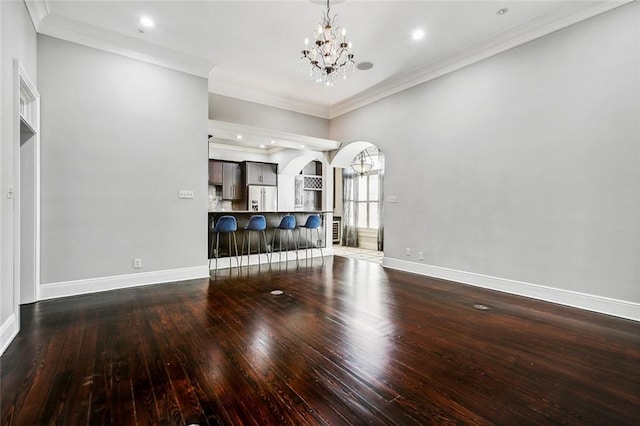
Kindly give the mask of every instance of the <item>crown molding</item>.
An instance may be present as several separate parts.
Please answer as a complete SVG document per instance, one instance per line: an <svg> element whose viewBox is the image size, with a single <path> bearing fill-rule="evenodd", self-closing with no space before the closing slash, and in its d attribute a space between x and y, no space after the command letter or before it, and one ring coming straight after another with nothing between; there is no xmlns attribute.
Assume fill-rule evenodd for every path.
<svg viewBox="0 0 640 426"><path fill-rule="evenodd" d="M39 28L41 21L50 14L48 4L46 0L23 0L26 6L31 19L33 25L37 32L39 31Z"/></svg>
<svg viewBox="0 0 640 426"><path fill-rule="evenodd" d="M634 0L621 0L619 1L602 1L572 2L531 19L524 24L509 29L501 33L483 40L452 55L437 60L423 66L389 79L343 101L337 103L330 108L329 118L332 119L399 92L434 79L508 50L561 29L621 6Z"/></svg>
<svg viewBox="0 0 640 426"><path fill-rule="evenodd" d="M540 15L521 25L507 29L501 33L483 40L452 55L435 60L423 66L390 78L330 107L297 100L261 91L253 90L224 83L215 79L215 73L210 74L214 64L192 56L94 26L50 13L46 0L24 0L36 31L43 34L102 50L209 79L209 92L327 119L332 119L407 89L434 79L556 31L628 3L634 0L571 2Z"/></svg>
<svg viewBox="0 0 640 426"><path fill-rule="evenodd" d="M233 98L256 103L300 113L326 119L330 119L330 109L329 107L288 98L261 91L257 91L224 83L215 79L215 70L211 75L209 81L209 92Z"/></svg>
<svg viewBox="0 0 640 426"><path fill-rule="evenodd" d="M208 78L210 71L214 65L206 61L132 37L127 36L55 14L49 14L40 21L37 28L38 33L116 54L204 78Z"/></svg>
<svg viewBox="0 0 640 426"><path fill-rule="evenodd" d="M333 140L285 132L277 130L251 126L235 123L213 120L209 120L208 131L215 139L221 139L234 140L238 134L243 135L243 139L248 140L264 141L266 145L270 139L277 141L277 147L282 148L288 148L300 150L330 151L340 148L341 142ZM266 150L260 150L263 154Z"/></svg>
<svg viewBox="0 0 640 426"><path fill-rule="evenodd" d="M283 98L273 95L221 83L210 84L210 92L244 100L328 119L332 119L407 89L442 76L556 31L631 2L632 0L622 0L610 1L597 1L571 2L533 18L527 22L485 39L449 56L435 60L428 64L390 78L328 108L320 105L316 105Z"/></svg>

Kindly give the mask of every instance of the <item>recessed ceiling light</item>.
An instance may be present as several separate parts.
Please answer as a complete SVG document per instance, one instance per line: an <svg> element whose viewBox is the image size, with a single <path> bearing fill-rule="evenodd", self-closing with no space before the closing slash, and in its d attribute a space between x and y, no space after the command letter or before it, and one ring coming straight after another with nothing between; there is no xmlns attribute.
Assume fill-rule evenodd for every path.
<svg viewBox="0 0 640 426"><path fill-rule="evenodd" d="M358 64L357 63L357 68L364 71L369 70L373 68L373 64L370 62L362 62Z"/></svg>
<svg viewBox="0 0 640 426"><path fill-rule="evenodd" d="M266 145L262 144L260 144L259 147L262 148L266 148Z"/></svg>
<svg viewBox="0 0 640 426"><path fill-rule="evenodd" d="M155 25L154 21L149 17L147 16L142 16L144 17L140 17L138 22L142 27L147 28L153 28Z"/></svg>
<svg viewBox="0 0 640 426"><path fill-rule="evenodd" d="M505 7L506 8L502 8L497 11L498 16L499 15L503 15L507 13L509 9Z"/></svg>
<svg viewBox="0 0 640 426"><path fill-rule="evenodd" d="M300 148L304 148L306 146L301 144L300 147Z"/></svg>
<svg viewBox="0 0 640 426"><path fill-rule="evenodd" d="M412 33L412 39L415 40L420 40L424 38L425 34L424 30L420 29L415 29Z"/></svg>
<svg viewBox="0 0 640 426"><path fill-rule="evenodd" d="M237 136L236 134L236 139L241 140L243 138L242 135L238 134Z"/></svg>
<svg viewBox="0 0 640 426"><path fill-rule="evenodd" d="M276 141L275 140L271 140L270 143L272 144L276 144Z"/></svg>

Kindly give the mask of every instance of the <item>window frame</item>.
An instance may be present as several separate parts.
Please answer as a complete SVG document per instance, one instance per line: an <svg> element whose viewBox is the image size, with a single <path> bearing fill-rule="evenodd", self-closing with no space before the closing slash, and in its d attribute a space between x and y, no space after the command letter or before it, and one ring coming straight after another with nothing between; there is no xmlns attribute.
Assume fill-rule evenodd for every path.
<svg viewBox="0 0 640 426"><path fill-rule="evenodd" d="M372 205L375 206L376 214L379 210L380 196L380 191L379 187L380 183L380 170L373 170L364 175L360 175L355 178L359 179L366 179L366 183L364 186L364 190L365 194L361 194L361 180L358 180L356 184L357 188L356 195L354 200L348 200L354 202L358 211L358 219L357 228L364 229L379 229L379 216L376 227L371 226L371 213ZM371 178L375 177L378 182L378 189L375 200L371 200L370 197ZM360 207L362 203L365 204L366 217L364 225L363 227Z"/></svg>

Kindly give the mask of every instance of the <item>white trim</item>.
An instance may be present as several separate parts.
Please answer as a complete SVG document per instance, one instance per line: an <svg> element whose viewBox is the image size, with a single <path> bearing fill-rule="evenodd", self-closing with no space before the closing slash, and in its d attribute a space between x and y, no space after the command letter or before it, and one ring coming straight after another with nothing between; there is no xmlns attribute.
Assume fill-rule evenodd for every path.
<svg viewBox="0 0 640 426"><path fill-rule="evenodd" d="M333 140L270 129L210 119L208 122L208 132L214 139L236 140L236 135L242 134L244 139L253 141L257 143L262 141L265 145L269 145L269 140L276 140L279 148L301 149L300 145L304 145L304 150L328 151L337 149L341 146L341 142ZM267 150L261 150L264 154Z"/></svg>
<svg viewBox="0 0 640 426"><path fill-rule="evenodd" d="M14 123L15 151L18 155L14 155L14 185L16 195L14 199L15 224L14 241L14 263L16 270L14 274L14 286L16 306L15 314L19 315L18 307L21 302L22 296L20 279L21 257L21 228L22 224L21 205L21 144L21 118L34 133L34 145L33 162L34 174L33 178L34 186L33 196L34 220L33 226L34 232L33 246L34 250L34 269L33 273L34 279L33 300L28 300L23 303L35 302L39 298L40 282L40 162L40 95L35 85L18 59L14 59L14 75L16 80L14 108ZM20 102L24 97L29 101L23 114L20 108Z"/></svg>
<svg viewBox="0 0 640 426"><path fill-rule="evenodd" d="M331 110L328 106L310 103L306 101L300 101L264 91L258 91L235 85L225 83L220 80L216 79L215 70L210 75L209 80L208 91L220 95L273 107L326 119L329 119Z"/></svg>
<svg viewBox="0 0 640 426"><path fill-rule="evenodd" d="M537 16L522 25L510 28L501 33L480 41L449 56L436 59L430 63L409 71L401 73L348 98L334 104L328 108L322 105L301 104L290 99L249 89L210 79L209 84L210 92L293 111L329 119L335 118L407 89L442 76L556 31L631 2L631 0L609 1L568 2L564 5Z"/></svg>
<svg viewBox="0 0 640 426"><path fill-rule="evenodd" d="M8 297L5 291L3 294L2 287L2 281L4 278L4 269L3 265L4 261L4 257L0 253L0 298ZM4 331L0 334L0 356L3 352L5 347L5 338L4 333L5 328L4 324L0 327L0 331ZM0 172L0 197L4 198L7 190L5 181ZM1 228L0 230L0 252L4 253L5 241L7 238ZM2 31L0 27L0 60L5 57L2 55L3 47L3 42ZM3 224L5 220L4 215L4 210L0 203L0 224ZM3 126L1 116L0 119L0 142L3 138ZM0 320L1 322L5 313L0 302ZM3 81L4 83L2 67L0 63L0 85ZM0 160L1 162L4 151L0 143ZM2 5L0 5L0 24L2 21ZM6 341L10 342L14 336L7 337ZM6 321L10 320L12 317L8 317ZM2 90L0 87L0 93Z"/></svg>
<svg viewBox="0 0 640 426"><path fill-rule="evenodd" d="M16 320L16 315L14 312L0 327L0 355L4 354L4 353L7 348L11 343L18 333L18 324Z"/></svg>
<svg viewBox="0 0 640 426"><path fill-rule="evenodd" d="M34 26L39 33L184 72L209 79L209 92L323 118L332 119L386 97L482 60L558 30L631 2L633 0L569 2L559 7L535 17L522 25L510 28L500 34L490 37L447 57L437 59L431 63L388 79L330 107L298 101L271 93L239 87L216 79L215 74L209 75L216 65L200 58L162 47L79 21L50 13L46 0L25 0Z"/></svg>
<svg viewBox="0 0 640 426"><path fill-rule="evenodd" d="M33 243L34 255L34 300L38 297L40 273L40 227L39 214L40 194L39 181L40 177L39 170L39 156L40 96L34 84L19 60L14 58L13 63L13 106L12 110L13 138L13 184L14 188L13 209L13 288L13 309L12 313L16 334L20 329L21 275L21 209L20 205L21 195L21 121L24 120L34 132L34 208L34 239ZM30 101L21 110L21 98Z"/></svg>
<svg viewBox="0 0 640 426"><path fill-rule="evenodd" d="M25 4L31 19L33 25L36 31L38 31L40 24L45 17L50 13L48 5L46 0L24 0Z"/></svg>
<svg viewBox="0 0 640 426"><path fill-rule="evenodd" d="M383 266L389 268L470 285L527 297L596 312L633 320L640 321L640 303L637 303L555 288L529 283L484 275L452 269L391 258L384 257Z"/></svg>
<svg viewBox="0 0 640 426"><path fill-rule="evenodd" d="M166 48L132 37L127 36L76 20L53 14L48 14L40 23L38 29L39 33L86 46L175 70L200 77L207 78L214 65L208 61L170 49Z"/></svg>
<svg viewBox="0 0 640 426"><path fill-rule="evenodd" d="M633 0L621 0L618 1L569 2L565 5L538 16L526 23L481 41L447 57L441 58L423 66L388 79L362 92L335 104L330 109L329 119L332 119L407 89L434 79L549 34L556 31L628 3Z"/></svg>
<svg viewBox="0 0 640 426"><path fill-rule="evenodd" d="M41 285L41 300L51 299L119 289L129 288L148 285L194 279L205 278L209 276L207 265L200 266L150 272L78 280L46 284Z"/></svg>

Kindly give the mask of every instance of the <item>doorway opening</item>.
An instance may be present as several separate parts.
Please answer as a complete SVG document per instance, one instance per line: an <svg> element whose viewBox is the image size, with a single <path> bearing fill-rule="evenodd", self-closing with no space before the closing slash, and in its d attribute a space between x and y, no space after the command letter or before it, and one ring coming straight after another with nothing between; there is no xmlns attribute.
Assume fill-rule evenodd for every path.
<svg viewBox="0 0 640 426"><path fill-rule="evenodd" d="M384 247L384 176L385 172L384 155L375 145L367 142L355 142L346 146L337 154L332 164L336 168L334 179L334 229L334 254L375 262L382 263ZM366 167L363 167L363 158L366 158Z"/></svg>
<svg viewBox="0 0 640 426"><path fill-rule="evenodd" d="M39 107L40 97L34 85L17 59L14 63L14 71L16 78L14 89L17 110L15 132L18 137L14 167L15 173L16 196L14 202L15 225L14 238L14 288L18 304L33 303L39 299L40 268L40 173Z"/></svg>
<svg viewBox="0 0 640 426"><path fill-rule="evenodd" d="M19 236L20 240L20 304L31 303L36 300L35 287L36 280L35 261L35 182L34 161L36 133L28 124L21 119L20 126L20 179L18 191L19 195L20 232Z"/></svg>

